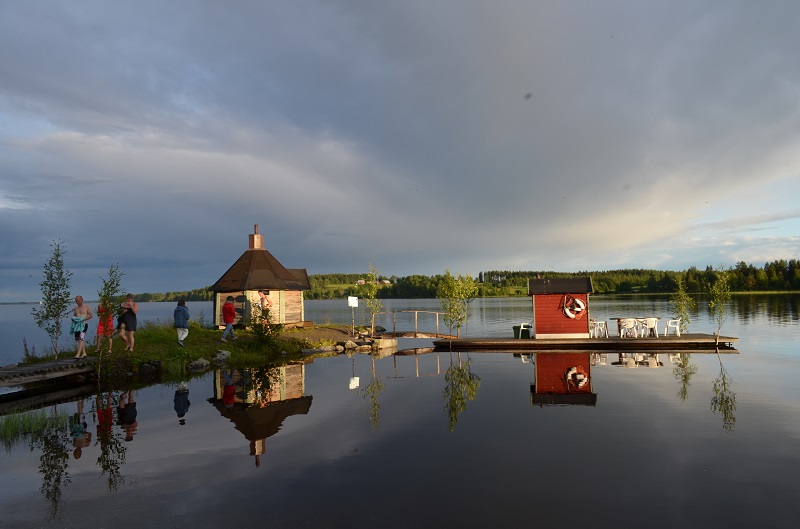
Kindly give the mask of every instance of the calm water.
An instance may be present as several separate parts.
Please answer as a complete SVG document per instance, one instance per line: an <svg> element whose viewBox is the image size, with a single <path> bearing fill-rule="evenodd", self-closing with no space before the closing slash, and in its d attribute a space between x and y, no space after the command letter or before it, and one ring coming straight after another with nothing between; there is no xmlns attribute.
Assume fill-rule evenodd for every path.
<svg viewBox="0 0 800 529"><path fill-rule="evenodd" d="M83 402L91 442L75 460L71 436L33 444L24 439L0 454L0 509L3 527L207 527L246 524L318 527L487 527L588 525L594 527L797 527L797 475L800 470L800 370L798 296L737 298L722 333L740 337L738 355L694 354L674 365L667 355L659 355L660 368L618 366L616 353L591 368L591 389L597 405L533 405L531 386L547 360L502 354L463 354L451 357L448 353L376 358L359 354L314 360L300 373L288 373L276 398L306 396L259 407L237 403L231 410L218 402L222 380L214 372L189 384L189 407L182 424L175 410L175 386L158 385L135 391L138 427L132 441L125 442L122 427L115 425L107 442L98 443L95 397ZM466 336L511 336L511 326L530 320L530 299L475 300ZM592 298L593 315L602 319L630 315L669 315L666 299ZM341 301L308 301L307 320L350 323L354 313ZM458 413L447 413L447 372L465 375L475 391ZM30 308L0 308L0 328L14 327L29 332L23 321ZM383 304L389 310L438 310L437 300L394 300ZM170 317L174 304L143 304L144 319ZM705 309L693 316L692 332L712 332ZM45 413L76 413L77 401L45 409ZM1 342L7 352L18 338L4 332ZM264 394L239 391L239 395L260 402ZM711 404L722 395L729 414ZM210 305L196 304L190 310L210 314ZM722 382L727 382L726 395L714 390ZM258 389L238 381L237 390Z"/></svg>

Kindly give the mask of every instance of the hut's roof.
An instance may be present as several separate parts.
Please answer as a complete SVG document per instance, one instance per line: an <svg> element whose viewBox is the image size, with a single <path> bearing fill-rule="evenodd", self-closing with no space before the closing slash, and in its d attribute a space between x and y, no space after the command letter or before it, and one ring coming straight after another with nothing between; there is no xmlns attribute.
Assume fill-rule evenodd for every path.
<svg viewBox="0 0 800 529"><path fill-rule="evenodd" d="M529 280L529 295L542 294L559 294L582 293L593 293L593 288L590 276L584 278L538 278Z"/></svg>
<svg viewBox="0 0 800 529"><path fill-rule="evenodd" d="M258 232L257 223L254 227L254 233L249 236L249 248L242 255L209 290L216 292L237 292L249 290L305 290L310 289L310 283L306 269L287 269L263 246L263 235Z"/></svg>
<svg viewBox="0 0 800 529"><path fill-rule="evenodd" d="M249 290L304 290L311 289L306 269L286 269L268 250L261 248L251 248L244 252L241 257L237 260L209 290L216 292L233 292Z"/></svg>

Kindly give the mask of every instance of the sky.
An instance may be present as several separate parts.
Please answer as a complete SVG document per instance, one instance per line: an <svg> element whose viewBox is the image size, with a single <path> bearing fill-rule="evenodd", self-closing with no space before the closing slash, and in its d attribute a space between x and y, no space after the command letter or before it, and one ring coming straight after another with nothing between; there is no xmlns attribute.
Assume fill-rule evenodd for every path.
<svg viewBox="0 0 800 529"><path fill-rule="evenodd" d="M268 250L287 268L306 268L309 274L368 272L370 263L384 275L476 274L488 270L594 271L627 268L680 270L800 258L800 35L800 3L793 1L438 0L144 1L0 1L0 302L39 300L43 266L55 241L63 241L73 292L92 300L114 263L124 272L123 289L136 293L190 290L212 285L246 249L256 223Z"/></svg>

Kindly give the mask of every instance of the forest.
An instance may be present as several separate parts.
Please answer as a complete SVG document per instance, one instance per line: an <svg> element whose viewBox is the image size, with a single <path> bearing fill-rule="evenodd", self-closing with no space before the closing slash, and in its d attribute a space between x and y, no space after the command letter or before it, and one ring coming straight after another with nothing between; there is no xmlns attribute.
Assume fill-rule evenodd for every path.
<svg viewBox="0 0 800 529"><path fill-rule="evenodd" d="M538 277L563 278L591 276L595 294L669 294L675 292L680 277L687 293L702 293L707 291L720 269L708 266L703 270L692 267L684 271L667 271L643 269L628 269L601 271L560 272L550 271L504 271L498 270L482 271L473 277L478 288L478 297L496 297L527 296L528 279ZM761 268L741 261L732 267L724 269L727 273L731 291L736 292L800 291L800 261L793 259L768 262ZM309 276L311 289L304 292L304 299L341 299L350 296L362 297L369 285L358 285L359 281L366 281L370 273L360 273L318 274ZM378 274L376 298L434 298L444 274L432 276L418 275L388 277ZM135 296L138 301L175 301L182 299L189 301L207 301L213 299L213 293L205 288L182 292L146 293Z"/></svg>

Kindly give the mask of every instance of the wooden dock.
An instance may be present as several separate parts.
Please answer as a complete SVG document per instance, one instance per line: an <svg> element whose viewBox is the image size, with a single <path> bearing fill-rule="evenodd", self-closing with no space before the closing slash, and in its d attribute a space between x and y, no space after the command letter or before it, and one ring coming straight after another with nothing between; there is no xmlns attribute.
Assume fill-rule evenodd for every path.
<svg viewBox="0 0 800 529"><path fill-rule="evenodd" d="M71 357L63 359L20 366L8 366L0 368L0 387L11 387L61 378L79 375L93 374L97 363L97 357L87 357L77 361Z"/></svg>
<svg viewBox="0 0 800 529"><path fill-rule="evenodd" d="M663 352L717 352L716 336L708 334L684 334L679 337L675 336L652 338L621 338L617 337L601 338L524 339L504 338L462 338L434 340L433 344L436 351L504 352L533 351L533 352L564 351L587 352L632 351L658 353ZM720 353L739 353L733 346L739 339L735 337L720 336L718 349Z"/></svg>

